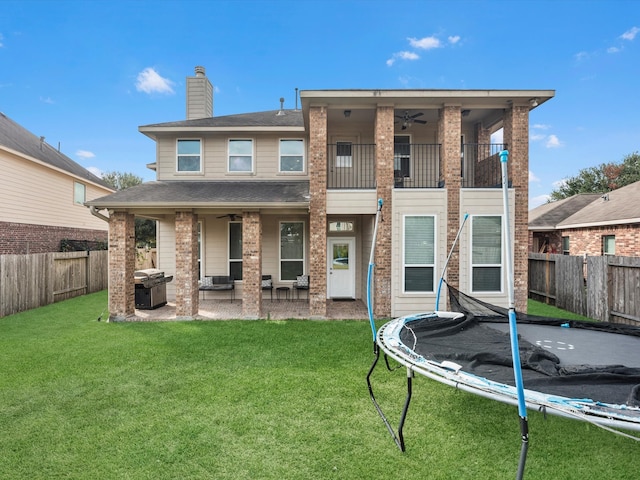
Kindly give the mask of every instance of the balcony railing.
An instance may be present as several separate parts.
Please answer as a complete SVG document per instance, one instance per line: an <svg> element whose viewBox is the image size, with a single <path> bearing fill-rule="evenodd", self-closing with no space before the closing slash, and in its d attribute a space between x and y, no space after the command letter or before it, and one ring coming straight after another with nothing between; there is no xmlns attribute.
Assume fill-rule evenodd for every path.
<svg viewBox="0 0 640 480"><path fill-rule="evenodd" d="M344 142L346 143L331 144L327 146L327 189L371 189L375 188L376 173L375 166L375 144L355 144Z"/></svg>
<svg viewBox="0 0 640 480"><path fill-rule="evenodd" d="M440 177L441 168L440 161L440 144L396 144L394 156L394 184L395 188L440 188L444 185Z"/></svg>
<svg viewBox="0 0 640 480"><path fill-rule="evenodd" d="M503 150L507 148L507 144L487 144L469 143L463 145L461 156L461 166L462 188L494 188L501 187L502 179L499 153Z"/></svg>

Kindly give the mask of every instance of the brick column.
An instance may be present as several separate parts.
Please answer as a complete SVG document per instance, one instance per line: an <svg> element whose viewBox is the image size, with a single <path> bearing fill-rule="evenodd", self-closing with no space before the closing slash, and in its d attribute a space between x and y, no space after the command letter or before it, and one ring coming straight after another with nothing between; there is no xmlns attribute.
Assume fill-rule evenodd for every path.
<svg viewBox="0 0 640 480"><path fill-rule="evenodd" d="M311 317L326 318L327 300L326 286L327 282L327 234L326 196L327 176L327 109L323 106L311 106L309 113L309 130L310 134L309 153L310 196L309 217L309 229L310 233L309 246L309 273L310 277L309 294L309 311Z"/></svg>
<svg viewBox="0 0 640 480"><path fill-rule="evenodd" d="M175 219L175 245L176 267L175 277L176 293L176 318L192 318L198 314L199 308L198 273L198 245L197 226L198 222L197 215L189 211L177 211Z"/></svg>
<svg viewBox="0 0 640 480"><path fill-rule="evenodd" d="M443 170L442 174L444 179L447 193L447 240L446 249L442 258L446 258L452 246L460 226L460 208L461 168L460 159L461 124L461 110L459 105L449 106L445 105L439 112L438 139L441 146L441 162ZM459 274L460 266L458 248L450 260L445 274L447 282L455 288L459 288Z"/></svg>
<svg viewBox="0 0 640 480"><path fill-rule="evenodd" d="M242 231L243 247L242 245L243 258L242 272L243 276L242 309L244 318L262 318L261 286L262 264L262 229L260 212L243 212Z"/></svg>
<svg viewBox="0 0 640 480"><path fill-rule="evenodd" d="M135 314L135 287L134 283L135 261L135 216L124 212L115 212L109 215L109 276L108 299L110 319L117 320L122 320L126 317Z"/></svg>
<svg viewBox="0 0 640 480"><path fill-rule="evenodd" d="M375 119L376 169L377 198L383 198L383 215L387 220L379 223L376 244L375 260L374 299L374 316L379 318L391 316L392 233L392 223L393 213L392 196L394 185L394 106L378 106Z"/></svg>
<svg viewBox="0 0 640 480"><path fill-rule="evenodd" d="M515 206L512 210L515 222L512 232L514 239L514 286L517 311L527 312L528 282L528 197L529 131L529 105L514 105L512 109L505 113L504 126L504 141L507 145L509 153L508 165L509 179L515 192Z"/></svg>

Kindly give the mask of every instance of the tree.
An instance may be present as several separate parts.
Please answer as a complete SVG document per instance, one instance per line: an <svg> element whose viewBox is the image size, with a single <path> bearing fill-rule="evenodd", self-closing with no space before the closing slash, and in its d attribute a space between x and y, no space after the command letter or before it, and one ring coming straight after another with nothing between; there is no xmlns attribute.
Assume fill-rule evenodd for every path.
<svg viewBox="0 0 640 480"><path fill-rule="evenodd" d="M155 221L148 219L136 217L135 220L135 233L136 245L141 246L155 246L156 242L156 228ZM143 183L143 179L135 174L115 171L111 171L102 174L102 178L107 184L116 190L123 190Z"/></svg>
<svg viewBox="0 0 640 480"><path fill-rule="evenodd" d="M563 184L555 190L551 192L549 201L554 201L564 199L580 193L605 193L617 189L635 182L640 181L640 155L637 151L624 157L623 161L619 164L613 163L605 163L598 166L581 169L577 175L564 180Z"/></svg>

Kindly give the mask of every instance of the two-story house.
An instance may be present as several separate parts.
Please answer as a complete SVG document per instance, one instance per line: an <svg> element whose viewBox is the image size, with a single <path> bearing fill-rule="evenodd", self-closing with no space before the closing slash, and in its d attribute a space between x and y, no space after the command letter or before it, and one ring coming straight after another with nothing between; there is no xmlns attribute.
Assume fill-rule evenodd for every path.
<svg viewBox="0 0 640 480"><path fill-rule="evenodd" d="M0 112L0 219L0 254L29 254L61 251L63 242L67 244L74 242L85 245L95 243L107 243L108 227L105 222L91 215L84 205L85 201L106 195L114 191L101 179L47 143L44 137L38 137L5 115Z"/></svg>
<svg viewBox="0 0 640 480"><path fill-rule="evenodd" d="M156 142L156 180L87 203L95 208L110 210L110 279L109 306L112 317L121 318L134 314L133 223L136 215L158 220L158 267L175 276L166 294L175 301L177 317L197 316L199 305L198 280L206 275L233 275L245 318L261 317L261 276L270 274L277 285L292 286L299 274L309 275L309 316L325 318L328 300L345 298L366 299L366 280L378 199L384 202L375 251L374 312L378 318L434 309L438 280L465 213L469 218L459 238L459 252L452 256L446 275L448 282L480 298L499 304L507 304L505 255L502 234L504 223L499 151L509 149L510 214L515 233L515 280L518 308L526 309L527 277L528 136L530 111L554 96L553 90L301 90L299 108L277 110L216 117L213 113L213 89L202 67L196 67L196 75L187 78L187 120L141 126L139 130ZM491 135L502 128L503 143L491 144Z"/></svg>

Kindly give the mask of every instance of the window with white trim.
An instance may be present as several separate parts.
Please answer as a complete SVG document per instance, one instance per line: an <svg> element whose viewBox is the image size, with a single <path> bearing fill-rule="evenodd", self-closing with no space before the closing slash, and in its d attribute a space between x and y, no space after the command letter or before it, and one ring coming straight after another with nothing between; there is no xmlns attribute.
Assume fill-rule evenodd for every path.
<svg viewBox="0 0 640 480"><path fill-rule="evenodd" d="M296 280L297 276L304 274L304 255L305 249L304 226L304 222L280 222L280 281Z"/></svg>
<svg viewBox="0 0 640 480"><path fill-rule="evenodd" d="M242 280L243 253L242 238L242 222L229 222L229 275L233 277L236 280Z"/></svg>
<svg viewBox="0 0 640 480"><path fill-rule="evenodd" d="M471 246L472 292L502 292L502 216L472 216L471 229Z"/></svg>
<svg viewBox="0 0 640 480"><path fill-rule="evenodd" d="M280 159L280 167L279 165L280 172L304 172L304 141L301 139L281 139L279 143Z"/></svg>
<svg viewBox="0 0 640 480"><path fill-rule="evenodd" d="M74 182L74 203L76 204L83 205L86 200L86 186L83 184L79 182Z"/></svg>
<svg viewBox="0 0 640 480"><path fill-rule="evenodd" d="M178 172L201 172L201 141L198 139L177 139L177 161L176 168Z"/></svg>
<svg viewBox="0 0 640 480"><path fill-rule="evenodd" d="M602 237L602 249L603 255L615 255L615 235L606 235Z"/></svg>
<svg viewBox="0 0 640 480"><path fill-rule="evenodd" d="M253 172L253 160L254 154L253 139L230 139L228 146L228 172L240 172L249 173Z"/></svg>
<svg viewBox="0 0 640 480"><path fill-rule="evenodd" d="M403 292L418 292L425 293L434 291L435 259L435 216L412 216L406 215L404 219L403 241L404 245L403 264Z"/></svg>
<svg viewBox="0 0 640 480"><path fill-rule="evenodd" d="M570 255L570 237L568 236L563 236L562 239L562 251L563 255Z"/></svg>

